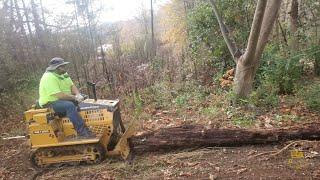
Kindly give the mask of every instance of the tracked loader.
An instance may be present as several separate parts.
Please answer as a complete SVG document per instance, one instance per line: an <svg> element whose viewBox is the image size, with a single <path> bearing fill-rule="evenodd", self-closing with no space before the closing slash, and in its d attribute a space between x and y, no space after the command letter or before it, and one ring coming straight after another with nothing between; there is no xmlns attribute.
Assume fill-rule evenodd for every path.
<svg viewBox="0 0 320 180"><path fill-rule="evenodd" d="M96 136L95 138L85 139L78 138L71 121L63 115L55 114L51 108L45 108L41 109L33 108L25 112L25 119L27 123L27 127L29 136L29 140L31 147L31 154L30 158L32 165L38 168L50 167L55 165L66 164L78 164L82 163L93 164L101 162L107 157L116 156L120 156L124 159L132 158L132 150L133 146L130 141L130 138L135 132L136 125L132 121L126 131L121 119L119 104L119 100L111 100L97 99L95 95L94 99L87 99L78 105L80 115L81 115L87 126Z"/></svg>

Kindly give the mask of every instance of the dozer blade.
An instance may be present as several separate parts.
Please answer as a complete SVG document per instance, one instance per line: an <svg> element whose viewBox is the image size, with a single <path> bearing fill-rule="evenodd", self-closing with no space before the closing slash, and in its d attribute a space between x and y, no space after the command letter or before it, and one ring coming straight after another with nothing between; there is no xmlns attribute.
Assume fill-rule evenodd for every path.
<svg viewBox="0 0 320 180"><path fill-rule="evenodd" d="M138 119L134 119L130 124L126 131L123 133L117 144L115 148L110 154L119 154L121 155L123 159L128 159L128 158L130 154L131 148L133 148L133 146L130 142L130 140L129 138L133 136L137 131L139 128L139 123Z"/></svg>
<svg viewBox="0 0 320 180"><path fill-rule="evenodd" d="M138 120L140 119L135 119L132 121L131 122L129 126L122 136L121 135L121 139L128 139L134 135L136 135L134 134L138 131L139 127L139 122Z"/></svg>

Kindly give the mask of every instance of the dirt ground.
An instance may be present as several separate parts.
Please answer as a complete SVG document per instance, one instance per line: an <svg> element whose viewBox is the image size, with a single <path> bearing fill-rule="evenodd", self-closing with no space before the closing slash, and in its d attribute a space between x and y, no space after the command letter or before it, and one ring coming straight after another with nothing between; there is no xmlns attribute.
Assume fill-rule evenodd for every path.
<svg viewBox="0 0 320 180"><path fill-rule="evenodd" d="M1 146L0 179L320 179L320 142L312 141L299 143L295 146L291 146L277 155L273 155L270 153L263 154L267 152L277 153L288 143L284 144L261 146L225 147L216 147L201 149L192 149L181 151L173 151L169 153L149 153L145 154L141 153L137 154L133 163L129 164L119 159L107 159L102 163L97 165L67 166L39 171L32 168L29 162L29 149L25 140L21 139L20 140L2 141Z"/></svg>
<svg viewBox="0 0 320 180"><path fill-rule="evenodd" d="M139 152L131 165L121 159L109 158L97 165L64 166L57 168L38 170L33 169L29 161L30 148L26 139L17 139L8 141L0 139L0 180L15 179L80 179L211 179L309 179L320 179L320 141L310 141L284 142L279 144L233 147L213 147L201 149L195 149L173 150L169 152L163 153L158 152L150 153ZM144 119L143 129L146 131L155 131L162 128L178 126L192 121L201 124L217 124L218 127L227 128L232 125L231 121L224 117L218 118L214 121L204 119L191 113L190 115L186 113L191 120L181 118L176 112L159 111L146 113L151 115ZM1 128L1 135L5 132L12 136L25 133L23 120L18 121L17 119L22 119L22 115L14 115L8 116ZM269 128L289 126L293 124L298 125L302 121L291 121L285 120L281 123L268 119L273 113L268 111L269 116L264 114L259 116L256 124L252 124L251 127L258 127ZM303 111L302 117L306 117L303 122L319 121L320 115ZM124 117L125 122L129 121L133 117ZM201 119L201 121L194 121L191 119ZM124 110L122 114L128 114ZM291 107L291 111L296 110Z"/></svg>

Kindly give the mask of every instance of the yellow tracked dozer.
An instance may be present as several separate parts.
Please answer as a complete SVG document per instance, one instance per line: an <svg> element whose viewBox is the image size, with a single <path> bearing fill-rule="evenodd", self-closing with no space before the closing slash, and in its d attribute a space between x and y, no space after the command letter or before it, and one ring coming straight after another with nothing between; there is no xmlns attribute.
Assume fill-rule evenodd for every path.
<svg viewBox="0 0 320 180"><path fill-rule="evenodd" d="M94 98L96 99L87 99L83 102L79 104L79 112L89 129L95 133L96 137L89 139L79 139L70 120L66 117L62 117L55 114L51 108L37 109L33 108L25 112L25 119L27 123L30 144L31 146L31 154L30 159L32 164L37 168L50 167L48 166L63 164L78 164L82 163L93 164L98 163L105 159L106 157L119 155L124 159L132 158L132 145L129 138L134 134L135 130L134 121L130 124L126 131L121 119L119 104L119 100L103 100Z"/></svg>

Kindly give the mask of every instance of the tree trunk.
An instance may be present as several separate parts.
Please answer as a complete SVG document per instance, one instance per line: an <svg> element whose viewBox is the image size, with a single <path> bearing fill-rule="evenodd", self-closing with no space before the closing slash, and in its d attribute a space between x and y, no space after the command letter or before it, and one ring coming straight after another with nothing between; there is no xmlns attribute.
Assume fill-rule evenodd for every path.
<svg viewBox="0 0 320 180"><path fill-rule="evenodd" d="M100 56L101 54L102 66L102 73L104 76L107 72L107 66L105 56L105 52L104 52L102 43L100 38L99 37L100 44L101 52Z"/></svg>
<svg viewBox="0 0 320 180"><path fill-rule="evenodd" d="M24 63L30 63L31 58L32 60L32 51L29 38L28 38L24 25L23 18L21 14L19 5L18 4L18 0L14 0L15 7L17 16L17 26L21 27L20 28L21 33L23 40L21 38L21 42L23 42L21 46L22 48L21 50L24 54L25 52L24 50L26 49L26 54L27 59L24 61L29 61ZM28 71L36 72L36 70L32 61L31 63L32 65L30 70ZM25 46L22 45L24 44Z"/></svg>
<svg viewBox="0 0 320 180"><path fill-rule="evenodd" d="M156 132L152 132L133 137L132 140L136 150L142 152L149 152L170 151L180 149L204 147L221 146L240 146L244 145L267 144L290 140L320 140L320 123L303 125L303 127L297 127L273 129L268 130L228 129L219 129L197 125L188 125L163 129Z"/></svg>
<svg viewBox="0 0 320 180"><path fill-rule="evenodd" d="M265 0L259 0L256 9L251 29L248 42L247 48L245 53L237 60L237 64L234 85L234 91L238 99L239 98L246 97L251 93L255 71L254 71L257 59L255 59L255 54L257 47L260 33L263 21L263 19L267 3L267 1Z"/></svg>
<svg viewBox="0 0 320 180"><path fill-rule="evenodd" d="M20 8L18 4L17 0L14 0L15 7L17 16L18 21L17 19L18 24L17 22L17 24L20 28L20 30L22 34L25 39L26 44L29 45L29 40L28 40L24 26L23 20L22 16L20 12Z"/></svg>
<svg viewBox="0 0 320 180"><path fill-rule="evenodd" d="M250 94L252 90L253 82L257 69L259 66L259 61L261 57L274 23L276 19L281 2L281 0L260 0L258 1L250 33L246 50L243 55L238 51L235 45L229 36L229 34L225 25L217 10L214 0L210 0L213 8L214 13L218 21L222 34L230 52L234 60L237 64L234 85L234 91L236 96L236 100L240 98L246 97Z"/></svg>
<svg viewBox="0 0 320 180"><path fill-rule="evenodd" d="M42 16L41 19L42 17L42 22L44 29L44 30L47 34L48 32L47 26L45 18L43 5L42 0L40 0L41 15Z"/></svg>
<svg viewBox="0 0 320 180"><path fill-rule="evenodd" d="M315 53L314 57L315 59L314 68L314 72L316 76L320 76L320 52L316 52L318 53Z"/></svg>
<svg viewBox="0 0 320 180"><path fill-rule="evenodd" d="M283 38L283 40L286 46L288 46L288 41L287 40L286 33L283 28L280 21L279 22L279 18L277 21L279 29L280 29L281 34Z"/></svg>
<svg viewBox="0 0 320 180"><path fill-rule="evenodd" d="M33 17L33 21L35 29L36 35L38 40L38 44L40 47L41 51L41 55L45 55L46 45L45 47L43 36L43 30L40 25L40 19L38 13L37 6L34 1L35 0L32 0L30 1L31 5L31 10Z"/></svg>
<svg viewBox="0 0 320 180"><path fill-rule="evenodd" d="M237 98L247 97L251 93L253 85L254 78L257 70L259 66L260 60L264 49L266 45L274 23L276 19L281 2L280 0L269 0L268 2L264 2L261 0L258 3L253 22L248 42L248 45L245 53L238 59L235 77L234 86L234 90Z"/></svg>
<svg viewBox="0 0 320 180"><path fill-rule="evenodd" d="M224 24L222 16L219 13L214 0L210 0L210 1L212 5L213 11L216 17L219 24L220 29L227 46L229 50L229 51L233 58L236 63L236 59L240 57L241 56L240 52L237 47L233 39L230 38L229 32L225 24Z"/></svg>
<svg viewBox="0 0 320 180"><path fill-rule="evenodd" d="M18 61L19 61L19 54L18 54L16 46L14 42L15 33L14 32L14 23L13 12L12 1L10 1L10 5L9 6L7 1L5 1L3 5L4 14L10 15L8 21L5 21L6 27L5 26L4 31L5 36L4 38L6 42L7 48L13 60Z"/></svg>
<svg viewBox="0 0 320 180"><path fill-rule="evenodd" d="M299 8L298 0L292 0L291 7L290 15L291 17L290 21L291 33L291 37L292 35L290 46L291 44L292 50L296 51L297 49L298 51L298 37L297 33L298 27L298 6Z"/></svg>
<svg viewBox="0 0 320 180"><path fill-rule="evenodd" d="M95 26L91 23L93 23L92 15L92 11L89 11L89 6L92 6L92 1L89 0L86 5L85 9L86 13L86 18L85 16L87 22L86 24L86 28L88 29L90 40L91 44L90 42L89 61L92 53L93 66L94 74L94 79L96 79L98 78L98 74L96 59L96 41L95 37L96 37L94 33L95 33Z"/></svg>
<svg viewBox="0 0 320 180"><path fill-rule="evenodd" d="M31 46L30 49L33 49L31 50L31 54L30 56L36 60L32 60L32 67L33 69L37 69L39 62L40 62L38 54L38 51L36 47L36 43L33 37L33 34L30 22L28 9L26 8L25 1L23 0L21 0L23 8L24 15L26 19L26 21L28 32L29 37Z"/></svg>
<svg viewBox="0 0 320 180"><path fill-rule="evenodd" d="M152 45L151 50L151 58L153 59L156 54L155 40L154 31L154 20L153 5L153 0L150 0L151 7L150 12L151 10L150 14L151 12L151 47Z"/></svg>
<svg viewBox="0 0 320 180"><path fill-rule="evenodd" d="M74 69L75 73L77 81L78 81L78 87L81 87L81 83L79 71L80 69L78 63L78 61L77 61L79 57L77 54L78 54L77 48L75 47L74 46L71 56L73 57L71 57L73 60L73 64L72 62Z"/></svg>
<svg viewBox="0 0 320 180"><path fill-rule="evenodd" d="M25 4L24 0L21 0L23 6L23 10L27 23L26 21L29 34L31 40L32 38L32 32L30 23L28 11Z"/></svg>
<svg viewBox="0 0 320 180"><path fill-rule="evenodd" d="M255 69L254 65L246 65L241 61L240 60L237 64L236 69L234 83L234 92L236 96L236 99L240 98L244 98L248 96L251 92L252 90L255 73L254 69Z"/></svg>

